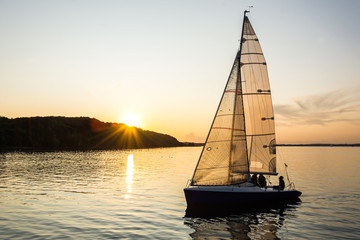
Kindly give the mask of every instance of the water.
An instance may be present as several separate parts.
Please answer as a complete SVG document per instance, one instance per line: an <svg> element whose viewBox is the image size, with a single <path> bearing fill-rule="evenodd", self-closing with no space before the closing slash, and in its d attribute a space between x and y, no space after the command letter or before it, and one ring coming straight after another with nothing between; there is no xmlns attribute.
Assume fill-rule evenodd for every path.
<svg viewBox="0 0 360 240"><path fill-rule="evenodd" d="M70 152L24 153L10 153L0 154L0 237L7 239L326 239L358 239L360 232L360 177L360 148L288 148L284 147L280 149L279 158L286 159L290 178L303 193L301 197L302 203L283 209L275 209L269 212L236 214L224 217L202 218L184 217L186 206L183 189L187 181L191 176L201 149L202 148L178 148L112 151Z"/></svg>

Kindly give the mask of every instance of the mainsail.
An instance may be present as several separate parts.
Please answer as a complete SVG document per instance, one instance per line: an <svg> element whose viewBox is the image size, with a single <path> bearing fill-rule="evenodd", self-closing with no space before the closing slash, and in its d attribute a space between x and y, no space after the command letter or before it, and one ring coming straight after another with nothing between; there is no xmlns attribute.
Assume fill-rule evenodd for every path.
<svg viewBox="0 0 360 240"><path fill-rule="evenodd" d="M244 18L240 49L237 54L222 97L197 166L192 179L191 185L230 185L245 182L249 173L255 173L272 174L276 173L275 131L273 110L268 76L266 63L257 37L246 14Z"/></svg>

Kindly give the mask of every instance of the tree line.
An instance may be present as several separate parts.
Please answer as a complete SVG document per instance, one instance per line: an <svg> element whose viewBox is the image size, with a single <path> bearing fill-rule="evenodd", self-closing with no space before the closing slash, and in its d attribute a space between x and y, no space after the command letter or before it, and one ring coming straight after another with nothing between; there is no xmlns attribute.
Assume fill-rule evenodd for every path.
<svg viewBox="0 0 360 240"><path fill-rule="evenodd" d="M99 150L126 149L165 147L171 147L184 146L177 139L169 135L149 131L119 123L105 123L94 118L84 117L35 117L10 119L5 117L0 117L0 149L5 150Z"/></svg>

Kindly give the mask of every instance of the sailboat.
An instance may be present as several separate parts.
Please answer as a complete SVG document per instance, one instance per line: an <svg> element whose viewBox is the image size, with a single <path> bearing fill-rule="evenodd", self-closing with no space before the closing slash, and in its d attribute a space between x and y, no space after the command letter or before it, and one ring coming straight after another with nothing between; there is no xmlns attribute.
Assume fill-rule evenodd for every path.
<svg viewBox="0 0 360 240"><path fill-rule="evenodd" d="M247 16L248 11L244 11L244 15L240 47L237 53L224 91L192 178L184 190L188 206L208 204L231 204L247 206L247 205L258 206L271 203L285 203L296 200L301 195L300 191L295 190L294 183L283 189L275 186L260 186L250 182L250 176L255 174L260 175L278 175L276 165L276 148L274 116L266 62L257 36Z"/></svg>

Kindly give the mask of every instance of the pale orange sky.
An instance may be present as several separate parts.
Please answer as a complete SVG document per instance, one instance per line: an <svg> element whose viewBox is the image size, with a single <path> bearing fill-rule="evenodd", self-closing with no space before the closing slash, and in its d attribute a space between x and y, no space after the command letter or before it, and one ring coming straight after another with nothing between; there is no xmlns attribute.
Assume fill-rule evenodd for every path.
<svg viewBox="0 0 360 240"><path fill-rule="evenodd" d="M243 12L249 4L254 6L249 16L261 43L268 67L276 121L277 139L279 143L331 142L338 143L349 143L360 142L360 44L360 1L354 1L302 1L204 1L99 1L18 1L2 0L0 4L0 22L2 33L0 40L0 115L10 118L36 116L87 116L110 122L118 122L129 113L137 115L142 123L142 128L172 135L182 141L203 141L206 137L216 110L239 44Z"/></svg>

